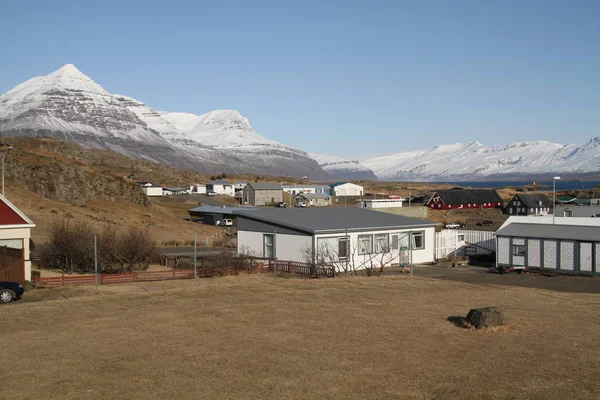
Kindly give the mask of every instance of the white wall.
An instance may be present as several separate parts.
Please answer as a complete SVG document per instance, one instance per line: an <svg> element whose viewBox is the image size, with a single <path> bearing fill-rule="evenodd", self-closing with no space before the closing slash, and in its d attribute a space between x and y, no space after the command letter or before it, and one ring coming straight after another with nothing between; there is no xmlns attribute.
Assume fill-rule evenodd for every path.
<svg viewBox="0 0 600 400"><path fill-rule="evenodd" d="M142 191L149 197L154 196L162 196L163 194L163 188L161 187L142 187Z"/></svg>
<svg viewBox="0 0 600 400"><path fill-rule="evenodd" d="M361 196L365 193L362 186L350 183L346 183L341 185L333 187L331 190L331 195L338 196Z"/></svg>
<svg viewBox="0 0 600 400"><path fill-rule="evenodd" d="M307 262L304 255L303 250L312 248L312 236L293 235L277 233L275 240L275 254L278 259L289 261ZM261 257L265 256L263 247L264 241L263 236L269 233L244 231L238 231L238 254L248 250L250 255Z"/></svg>
<svg viewBox="0 0 600 400"><path fill-rule="evenodd" d="M362 269L372 261L383 261L386 266L410 261L409 252L405 251L401 254L399 250L391 250L388 255L376 254L358 255L358 236L368 234L373 236L373 243L377 234L387 234L390 247L392 242L392 235L398 234L401 242L400 247L408 247L408 235L411 230L386 230L384 231L354 232L348 233L350 240L350 252L356 269ZM412 229L413 232L424 231L424 241L425 245L423 249L416 249L412 251L412 264L428 263L432 263L436 260L434 256L435 250L434 246L435 240L435 227L428 228ZM316 235L316 240L319 244L319 239L332 238L336 240L345 236L344 232L336 234L326 234ZM331 246L337 250L333 241Z"/></svg>
<svg viewBox="0 0 600 400"><path fill-rule="evenodd" d="M31 280L31 268L30 253L29 240L31 236L31 228L2 228L0 231L0 239L4 240L7 239L18 239L22 240L22 244L24 249L25 265L25 280Z"/></svg>
<svg viewBox="0 0 600 400"><path fill-rule="evenodd" d="M233 196L235 195L235 193L232 185L231 185L214 184L211 192L217 193L217 194Z"/></svg>

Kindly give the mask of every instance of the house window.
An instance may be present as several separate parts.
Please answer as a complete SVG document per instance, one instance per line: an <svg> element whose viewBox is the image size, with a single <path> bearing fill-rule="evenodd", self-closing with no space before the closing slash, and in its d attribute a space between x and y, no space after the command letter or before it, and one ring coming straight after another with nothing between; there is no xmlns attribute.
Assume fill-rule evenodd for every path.
<svg viewBox="0 0 600 400"><path fill-rule="evenodd" d="M416 250L425 248L424 237L424 232L422 231L420 232L413 232L412 235L412 249Z"/></svg>
<svg viewBox="0 0 600 400"><path fill-rule="evenodd" d="M465 240L465 236L464 234L460 234L459 236L458 234L458 242L464 242Z"/></svg>
<svg viewBox="0 0 600 400"><path fill-rule="evenodd" d="M530 208L530 213L534 214L532 213L534 213L534 209L532 208Z"/></svg>
<svg viewBox="0 0 600 400"><path fill-rule="evenodd" d="M358 238L358 254L360 255L371 254L373 249L373 236L371 235L359 235Z"/></svg>
<svg viewBox="0 0 600 400"><path fill-rule="evenodd" d="M509 208L509 214L512 214L513 213L513 209L511 208Z"/></svg>
<svg viewBox="0 0 600 400"><path fill-rule="evenodd" d="M392 250L398 250L399 248L399 235L395 234L396 235L392 235L392 242L391 246Z"/></svg>
<svg viewBox="0 0 600 400"><path fill-rule="evenodd" d="M349 249L349 243L348 238L345 237L343 238L338 239L338 258L341 259L345 259L348 257Z"/></svg>
<svg viewBox="0 0 600 400"><path fill-rule="evenodd" d="M378 234L376 235L375 236L375 253L388 253L389 251L389 235L387 234Z"/></svg>
<svg viewBox="0 0 600 400"><path fill-rule="evenodd" d="M564 213L564 217L572 217L573 215L573 211L571 210L565 210Z"/></svg>
<svg viewBox="0 0 600 400"><path fill-rule="evenodd" d="M526 246L524 245L513 245L512 252L513 256L525 256L526 252Z"/></svg>
<svg viewBox="0 0 600 400"><path fill-rule="evenodd" d="M266 258L273 258L274 256L274 247L273 249L274 241L274 235L272 234L264 234L263 237L263 256Z"/></svg>
<svg viewBox="0 0 600 400"><path fill-rule="evenodd" d="M519 206L520 205L520 201L516 201L516 205Z"/></svg>

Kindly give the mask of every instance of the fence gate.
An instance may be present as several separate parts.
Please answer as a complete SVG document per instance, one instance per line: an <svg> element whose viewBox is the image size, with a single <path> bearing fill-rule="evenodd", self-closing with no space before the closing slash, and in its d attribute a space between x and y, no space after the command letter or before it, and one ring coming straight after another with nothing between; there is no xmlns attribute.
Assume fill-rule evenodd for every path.
<svg viewBox="0 0 600 400"><path fill-rule="evenodd" d="M0 246L0 281L8 281L24 283L25 279L24 266L24 260L23 249L15 249L4 246Z"/></svg>

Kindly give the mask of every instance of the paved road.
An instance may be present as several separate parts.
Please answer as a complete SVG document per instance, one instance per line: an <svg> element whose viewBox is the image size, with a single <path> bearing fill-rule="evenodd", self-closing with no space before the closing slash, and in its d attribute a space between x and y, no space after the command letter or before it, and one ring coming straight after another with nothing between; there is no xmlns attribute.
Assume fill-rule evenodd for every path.
<svg viewBox="0 0 600 400"><path fill-rule="evenodd" d="M453 268L429 266L415 267L415 276L463 282L478 285L503 285L536 288L563 292L586 293L596 293L600 294L600 278L596 277L582 277L560 276L551 277L534 274L521 274L511 273L502 275L489 272L487 268L470 266Z"/></svg>

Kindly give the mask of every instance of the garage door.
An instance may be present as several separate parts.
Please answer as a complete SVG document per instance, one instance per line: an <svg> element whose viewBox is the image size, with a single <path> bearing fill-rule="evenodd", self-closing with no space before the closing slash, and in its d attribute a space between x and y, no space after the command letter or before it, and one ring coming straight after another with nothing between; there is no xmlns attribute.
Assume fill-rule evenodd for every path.
<svg viewBox="0 0 600 400"><path fill-rule="evenodd" d="M25 278L24 275L24 265L23 250L12 248L5 246L0 246L0 281L7 281L24 283Z"/></svg>

